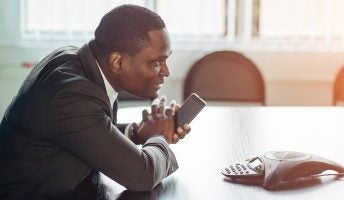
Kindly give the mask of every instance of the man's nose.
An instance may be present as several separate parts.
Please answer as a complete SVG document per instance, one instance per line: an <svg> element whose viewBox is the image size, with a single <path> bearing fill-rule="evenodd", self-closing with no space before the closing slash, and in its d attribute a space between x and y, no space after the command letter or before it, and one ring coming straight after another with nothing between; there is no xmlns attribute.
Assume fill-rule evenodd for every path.
<svg viewBox="0 0 344 200"><path fill-rule="evenodd" d="M168 67L166 63L162 65L159 73L162 77L163 76L168 77L170 74L169 68Z"/></svg>

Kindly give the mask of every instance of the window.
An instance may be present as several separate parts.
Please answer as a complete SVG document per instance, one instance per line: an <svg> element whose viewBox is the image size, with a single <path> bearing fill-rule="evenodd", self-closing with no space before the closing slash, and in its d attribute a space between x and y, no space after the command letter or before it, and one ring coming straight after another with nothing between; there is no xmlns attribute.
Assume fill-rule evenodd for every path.
<svg viewBox="0 0 344 200"><path fill-rule="evenodd" d="M226 32L226 4L227 0L188 0L186 1L180 0L125 0L50 0L22 0L22 34L25 39L32 39L39 40L43 39L68 40L81 40L90 37L103 15L112 8L122 4L133 4L145 6L151 9L155 9L162 17L165 21L171 34L177 36L224 36Z"/></svg>
<svg viewBox="0 0 344 200"><path fill-rule="evenodd" d="M226 33L227 24L226 23L227 13L226 0L162 0L160 1L156 1L156 10L162 17L165 21L172 35L181 36L201 36L199 35L208 36L224 36Z"/></svg>
<svg viewBox="0 0 344 200"><path fill-rule="evenodd" d="M28 39L64 39L77 40L83 37L89 37L93 32L103 15L113 7L126 3L134 4L144 6L146 5L145 0L97 0L99 1L90 0L22 0L22 35Z"/></svg>
<svg viewBox="0 0 344 200"><path fill-rule="evenodd" d="M116 6L126 3L144 6L157 12L164 20L172 37L172 41L183 47L189 44L191 48L203 48L202 44L216 48L236 47L252 48L256 49L270 47L274 49L281 49L281 45L287 48L291 45L300 44L314 50L314 45L323 48L331 47L342 48L344 41L344 25L343 21L344 15L344 0L338 0L185 0L67 0L21 0L22 4L22 35L24 39L39 40L66 40L85 41L92 37L94 30L104 13Z"/></svg>
<svg viewBox="0 0 344 200"><path fill-rule="evenodd" d="M340 38L344 36L344 25L343 21L344 17L344 11L343 13L344 4L344 0L260 0L259 7L259 23L256 24L259 26L259 37L266 38L281 37L298 38L321 39L330 40L328 39Z"/></svg>

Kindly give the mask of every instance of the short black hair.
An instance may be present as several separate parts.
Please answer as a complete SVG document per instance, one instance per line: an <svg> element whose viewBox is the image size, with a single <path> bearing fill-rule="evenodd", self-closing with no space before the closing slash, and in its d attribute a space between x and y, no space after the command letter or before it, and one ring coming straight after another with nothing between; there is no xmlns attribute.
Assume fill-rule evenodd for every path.
<svg viewBox="0 0 344 200"><path fill-rule="evenodd" d="M102 54L104 55L109 54L115 51L123 53L127 53L131 55L134 55L149 44L149 39L148 32L153 30L157 30L165 28L165 23L159 15L152 11L144 7L133 5L126 4L126 5L119 6L113 9L103 16L98 26L95 31L95 41L98 45Z"/></svg>

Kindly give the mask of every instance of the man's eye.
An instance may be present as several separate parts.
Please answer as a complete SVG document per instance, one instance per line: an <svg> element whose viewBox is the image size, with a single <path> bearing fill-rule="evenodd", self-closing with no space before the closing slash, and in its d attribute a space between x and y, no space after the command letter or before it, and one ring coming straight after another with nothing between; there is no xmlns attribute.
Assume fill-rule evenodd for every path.
<svg viewBox="0 0 344 200"><path fill-rule="evenodd" d="M160 62L158 61L153 61L152 64L155 68L156 67L160 66Z"/></svg>
<svg viewBox="0 0 344 200"><path fill-rule="evenodd" d="M153 61L152 64L152 66L156 72L159 72L161 68L161 62L159 61Z"/></svg>

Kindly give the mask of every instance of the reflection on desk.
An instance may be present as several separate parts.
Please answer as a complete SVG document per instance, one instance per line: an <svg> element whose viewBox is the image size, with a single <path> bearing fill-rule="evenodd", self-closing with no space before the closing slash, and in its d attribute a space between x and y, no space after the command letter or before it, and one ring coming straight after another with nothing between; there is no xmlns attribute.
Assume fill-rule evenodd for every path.
<svg viewBox="0 0 344 200"><path fill-rule="evenodd" d="M107 186L110 199L214 199L218 200L225 199L313 199L344 199L344 180L333 180L334 176L309 180L300 180L291 187L286 187L282 190L276 191L269 191L255 184L246 185L229 182L221 175L221 171L229 165L255 156L262 155L268 151L296 151L314 154L330 159L344 165L343 143L344 135L344 108L338 107L206 107L194 120L191 124L192 132L177 144L171 146L176 155L179 165L179 170L166 179L151 192L130 192L105 176L102 178ZM141 112L144 107L119 109L118 116L120 122L139 122L141 118Z"/></svg>

